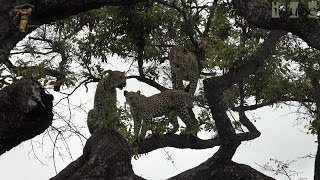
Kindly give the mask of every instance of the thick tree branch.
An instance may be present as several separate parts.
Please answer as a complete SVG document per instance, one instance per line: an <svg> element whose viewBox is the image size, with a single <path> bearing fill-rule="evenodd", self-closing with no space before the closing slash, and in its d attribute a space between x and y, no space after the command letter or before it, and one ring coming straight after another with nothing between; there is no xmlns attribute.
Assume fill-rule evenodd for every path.
<svg viewBox="0 0 320 180"><path fill-rule="evenodd" d="M318 135L317 134L317 139L318 147L316 156L315 160L314 173L314 179L316 180L320 180L320 166L319 168L320 162L320 140L319 142L320 136L320 90L320 78L316 71L313 69L313 65L310 65L305 68L306 76L310 79L313 90L313 93L314 101L316 105L315 118L312 123L313 127L315 128Z"/></svg>
<svg viewBox="0 0 320 180"><path fill-rule="evenodd" d="M30 0L23 2L31 4L35 6L35 10L32 14L32 19L39 25L52 22L58 20L63 19L75 14L108 5L126 5L144 1L145 0L65 0L43 1ZM12 17L9 12L17 5L15 0L0 0L1 7L0 8L0 51L9 52L16 46L16 44L35 28L28 28L26 33L20 33L15 26L12 21ZM0 63L5 63L9 69L10 67L10 62L7 62L7 56L0 53Z"/></svg>
<svg viewBox="0 0 320 180"><path fill-rule="evenodd" d="M217 161L227 162L231 160L235 152L241 141L237 137L235 131L229 118L227 114L226 115L227 108L224 104L222 97L223 97L223 92L234 84L247 77L251 74L255 72L266 60L280 37L286 33L279 31L274 31L269 34L267 38L255 54L249 58L249 60L240 67L233 68L227 73L219 77L208 78L203 81L204 85L204 89L205 95L208 100L209 106L220 138L222 143L218 151L211 159L212 163L214 163ZM244 121L247 125L251 125ZM256 135L260 135L257 132Z"/></svg>
<svg viewBox="0 0 320 180"><path fill-rule="evenodd" d="M304 99L306 98L300 99L302 98L289 97L285 97L286 96L282 97L278 97L277 99L273 99L267 100L257 104L251 105L243 106L243 110L246 111L251 110L255 110L263 107L272 105L277 103L293 101L296 102L314 102L313 100L309 99ZM240 107L231 107L231 110L235 111L239 111L240 109Z"/></svg>
<svg viewBox="0 0 320 180"><path fill-rule="evenodd" d="M187 149L185 148L194 149L204 149L216 147L221 145L221 141L219 137L215 137L211 139L205 140L192 136L186 135L166 134L162 136L156 135L152 135L152 136L142 140L136 144L132 145L133 148L137 147L138 149L138 153L140 154L147 153L160 148L167 147L173 147L181 149ZM243 133L237 134L237 138L242 141L249 141L255 139L257 136L252 135L251 133L247 132L248 133Z"/></svg>
<svg viewBox="0 0 320 180"><path fill-rule="evenodd" d="M257 137L259 137L261 134L254 125L245 114L244 105L245 99L244 101L245 95L243 81L240 81L239 84L239 94L240 100L239 119L240 121L249 131L250 132Z"/></svg>
<svg viewBox="0 0 320 180"><path fill-rule="evenodd" d="M185 10L180 7L176 4L176 1L172 1L171 3L165 0L156 0L157 3L158 1L158 3L163 5L174 9L183 14Z"/></svg>
<svg viewBox="0 0 320 180"><path fill-rule="evenodd" d="M13 83L12 85L6 87L0 91L0 155L14 147L24 141L32 138L40 134L45 130L51 125L53 119L52 108L52 104L53 96L46 94L43 89L38 82L31 79L26 78Z"/></svg>
<svg viewBox="0 0 320 180"><path fill-rule="evenodd" d="M262 66L268 57L272 54L272 50L273 50L280 37L281 37L287 33L284 31L271 31L268 35L267 37L254 54L244 59L245 63L244 63L237 67L232 68L225 74L217 79L217 81L221 82L223 84L219 84L225 88L228 88L234 84L238 83L241 79L243 79L247 77L251 74L255 72L258 68Z"/></svg>
<svg viewBox="0 0 320 180"><path fill-rule="evenodd" d="M31 0L30 3L34 5L35 5L35 15L37 20L38 20L42 23L47 23L58 20L63 19L72 15L73 15L90 10L99 8L103 6L120 6L133 4L138 2L142 2L146 0L63 0L45 1L41 1Z"/></svg>
<svg viewBox="0 0 320 180"><path fill-rule="evenodd" d="M236 162L231 161L226 164L217 163L212 165L208 165L206 162L192 169L186 171L171 178L168 179L173 180L182 180L186 179L191 180L207 179L228 180L243 180L247 179L254 180L274 180L274 179L268 176L267 176L256 170L247 165L241 164L236 163Z"/></svg>
<svg viewBox="0 0 320 180"><path fill-rule="evenodd" d="M272 18L271 15L272 10L271 3L265 0L235 0L237 1L232 1L232 3L236 9L237 13L242 16L250 23L260 28L269 29L285 30L293 33L301 38L311 46L315 48L320 50L320 24L316 19L308 18L301 16L298 18L291 18L287 15L281 15L280 18Z"/></svg>
<svg viewBox="0 0 320 180"><path fill-rule="evenodd" d="M144 57L145 41L146 41L145 37L139 37L142 39L136 41L138 41L137 43L138 53L137 51L138 57L137 55L138 67L139 75L143 77L145 77L144 71L143 69Z"/></svg>
<svg viewBox="0 0 320 180"><path fill-rule="evenodd" d="M151 86L159 90L160 91L164 91L168 89L163 86L152 80L145 77L139 76L128 76L127 79L134 78Z"/></svg>
<svg viewBox="0 0 320 180"><path fill-rule="evenodd" d="M58 174L50 180L75 179L79 180L86 179L129 179L138 180L142 178L134 174L131 163L131 152L129 146L122 136L113 129L111 128L98 128L94 133L87 141L83 151L83 155L81 156L75 161L70 164Z"/></svg>
<svg viewBox="0 0 320 180"><path fill-rule="evenodd" d="M88 140L83 151L83 155L69 165L57 175L50 180L71 179L135 179L144 179L134 174L131 163L131 154L136 152L134 149L130 148L126 141L125 141L121 135L111 128L99 128ZM188 171L171 178L174 179L207 179L213 177L218 177L222 179L245 179L245 177L252 177L251 179L261 180L262 179L273 179L268 177L248 166L231 162L227 164L221 164L221 162L216 162L218 163L209 166L207 162L205 162L194 169ZM151 144L158 140L157 136L143 140L145 145ZM172 135L170 137L179 141L186 142L188 138L176 135ZM191 145L198 142L191 139L188 143ZM245 133L242 137L245 138ZM217 138L215 141L219 141Z"/></svg>

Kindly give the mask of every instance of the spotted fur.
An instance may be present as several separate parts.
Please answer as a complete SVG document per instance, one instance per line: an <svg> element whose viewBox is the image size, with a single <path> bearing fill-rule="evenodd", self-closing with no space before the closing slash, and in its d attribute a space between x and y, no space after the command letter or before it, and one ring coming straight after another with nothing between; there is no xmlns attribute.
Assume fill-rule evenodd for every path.
<svg viewBox="0 0 320 180"><path fill-rule="evenodd" d="M170 122L173 126L171 133L174 133L178 130L179 126L176 116L170 118L170 115L172 112L181 118L181 119L186 125L188 129L196 125L192 121L188 113L188 108L193 108L193 96L183 91L179 90L168 90L149 97L140 94L140 91L136 92L130 92L124 91L124 95L128 104L130 105L131 114L132 114L134 122L134 133L136 137L144 138L147 130L149 130L148 123L152 121L152 118L159 117L164 115L168 115Z"/></svg>
<svg viewBox="0 0 320 180"><path fill-rule="evenodd" d="M88 114L87 123L89 130L91 134L94 132L97 127L97 125L102 123L109 125L113 124L113 123L117 122L118 118L117 107L116 108L117 99L116 88L123 89L126 85L126 77L124 73L125 72L115 71L108 71L108 75L101 79L98 84L96 90L94 98L94 108L89 111Z"/></svg>
<svg viewBox="0 0 320 180"><path fill-rule="evenodd" d="M185 88L183 84L183 80L189 81L189 90L188 92L193 95L195 93L197 86L199 75L198 63L196 59L196 56L185 48L181 46L175 46L173 47L172 47L169 53L169 57L171 72L171 78L173 86L173 89L181 90L185 90Z"/></svg>

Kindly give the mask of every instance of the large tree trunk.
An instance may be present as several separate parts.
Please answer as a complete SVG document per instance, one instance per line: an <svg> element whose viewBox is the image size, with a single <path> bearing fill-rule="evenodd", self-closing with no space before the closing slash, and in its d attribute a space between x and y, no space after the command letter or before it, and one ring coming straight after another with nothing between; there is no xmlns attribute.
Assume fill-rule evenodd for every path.
<svg viewBox="0 0 320 180"><path fill-rule="evenodd" d="M81 156L75 161L70 164L63 170L59 174L52 178L52 180L80 179L144 179L134 174L131 163L131 152L128 144L126 140L121 137L121 135L111 128L98 128L95 132L87 141L83 151L83 155Z"/></svg>
<svg viewBox="0 0 320 180"><path fill-rule="evenodd" d="M212 180L263 180L274 180L274 179L268 176L267 176L256 170L247 165L241 164L236 163L231 161L232 162L227 163L217 162L212 163L212 162L208 163L208 162L203 163L197 167L189 170L169 179L176 180L186 180L184 179L192 180L196 180L200 179L205 180L205 179Z"/></svg>
<svg viewBox="0 0 320 180"><path fill-rule="evenodd" d="M110 128L99 128L88 140L83 151L83 155L69 165L57 175L50 180L52 180L91 179L144 179L134 174L131 163L131 149L126 140L116 131ZM173 179L179 179L183 180L188 179L212 179L223 180L228 179L239 180L243 179L250 180L266 180L273 179L246 165L236 163L231 161L227 163L220 161L214 156L195 168L191 169L172 178Z"/></svg>
<svg viewBox="0 0 320 180"><path fill-rule="evenodd" d="M12 85L6 87L0 91L0 155L14 147L24 141L32 138L40 134L51 125L53 119L52 108L52 104L53 96L46 94L40 84L32 79L26 78L13 83Z"/></svg>

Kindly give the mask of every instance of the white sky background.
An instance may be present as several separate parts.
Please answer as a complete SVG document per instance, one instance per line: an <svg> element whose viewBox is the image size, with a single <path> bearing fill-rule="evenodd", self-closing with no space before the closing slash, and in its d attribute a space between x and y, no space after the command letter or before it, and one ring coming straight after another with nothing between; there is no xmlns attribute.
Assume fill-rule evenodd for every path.
<svg viewBox="0 0 320 180"><path fill-rule="evenodd" d="M295 114L287 114L296 109L285 108L274 110L276 109L267 107L248 113L260 118L254 124L262 133L260 137L250 142L243 142L238 149L233 160L239 163L246 164L260 171L262 170L257 164L263 164L268 162L270 158L273 158L284 161L296 159L311 153L316 154L316 138L312 135L306 135L303 125L295 125L297 117ZM165 179L198 165L206 160L213 155L218 148L217 147L209 149L198 150L167 148L159 149L144 155L139 160L132 160L133 168L136 174L150 180L156 180ZM0 156L0 179L7 180L39 180L48 179L55 175L53 161L47 157L51 156L50 141L46 140L47 145L43 149L39 147L36 151L38 156L46 165L42 165L30 152L30 140L16 147L10 151ZM96 83L90 83L88 92L83 88L70 97L71 103L74 105L85 104L87 112L93 107L93 100ZM313 173L314 159L302 159L292 165L291 169L304 173L293 179L301 177L309 179L313 179ZM134 79L129 79L124 90L133 91L141 90L142 94L149 96L158 92L157 90ZM75 138L69 142L72 154L74 160L82 154L83 147L79 139ZM107 69L126 71L128 70L128 64L118 63L121 61L115 58L110 62L114 65L107 65ZM73 115L77 123L84 126L86 125L86 113L83 111L73 111ZM70 163L73 160L66 158L62 159L57 157L56 165L58 172ZM118 94L118 100L123 103L125 99L123 95L123 91L117 90ZM54 96L56 101L60 99L58 93L50 91ZM57 110L68 114L68 110L64 108ZM205 133L200 136L210 138L210 133ZM89 133L86 128L82 133L89 137ZM262 171L262 172L272 177L273 173ZM35 139L40 141L43 135L39 135ZM287 179L278 175L277 179Z"/></svg>

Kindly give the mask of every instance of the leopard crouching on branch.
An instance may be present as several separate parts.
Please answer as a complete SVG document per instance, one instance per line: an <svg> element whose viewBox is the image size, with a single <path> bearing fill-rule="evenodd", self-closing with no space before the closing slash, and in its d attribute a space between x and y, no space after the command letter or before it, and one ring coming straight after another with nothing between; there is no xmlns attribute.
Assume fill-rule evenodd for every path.
<svg viewBox="0 0 320 180"><path fill-rule="evenodd" d="M193 96L183 91L179 90L167 90L149 97L140 94L140 91L136 92L132 92L124 91L124 95L128 104L130 105L130 110L133 117L134 123L134 135L140 138L144 138L146 134L146 131L150 129L148 126L152 120L152 118L159 117L164 115L168 116L169 120L173 127L170 133L174 133L178 130L179 126L178 121L176 116L170 118L170 114L173 112L180 117L187 127L185 131L186 132L196 135L198 130L198 122L191 119L188 113L188 108L193 108Z"/></svg>
<svg viewBox="0 0 320 180"><path fill-rule="evenodd" d="M185 48L181 46L173 46L170 51L169 53L169 57L171 72L171 78L173 86L173 89L183 90L184 92L185 88L183 84L183 80L189 81L189 88L188 92L193 96L196 90L199 77L199 72L198 63L196 57L193 53L189 51Z"/></svg>
<svg viewBox="0 0 320 180"><path fill-rule="evenodd" d="M116 88L123 89L126 85L126 77L124 73L125 72L107 70L108 75L101 79L98 84L96 90L94 98L94 108L88 112L87 125L91 134L93 133L99 124L103 124L110 125L117 123L118 119L118 113L116 105L117 101L117 97Z"/></svg>

